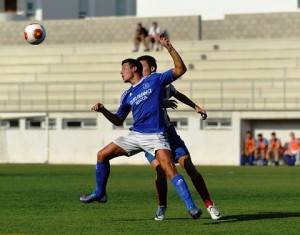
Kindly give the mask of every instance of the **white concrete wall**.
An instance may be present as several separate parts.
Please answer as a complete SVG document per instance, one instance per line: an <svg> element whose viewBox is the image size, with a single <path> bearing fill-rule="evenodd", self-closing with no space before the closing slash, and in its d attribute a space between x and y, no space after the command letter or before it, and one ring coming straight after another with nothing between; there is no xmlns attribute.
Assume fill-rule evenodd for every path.
<svg viewBox="0 0 300 235"><path fill-rule="evenodd" d="M144 16L165 16L188 15L201 15L203 20L218 19L223 19L225 14L257 13L284 12L297 11L297 0L183 0L163 0L165 1L157 0L137 0L137 16L141 17Z"/></svg>
<svg viewBox="0 0 300 235"><path fill-rule="evenodd" d="M1 151L0 152L0 162L41 163L47 162L55 164L95 164L97 152L104 146L120 136L124 135L128 133L128 129L120 130L113 129L113 125L106 120L103 116L92 112L84 113L50 113L49 118L56 118L57 124L56 129L48 131L48 135L46 130L26 130L25 125L25 119L21 118L20 128L16 130L0 130ZM195 164L208 165L238 165L239 149L239 114L225 113L226 117L231 116L233 119L233 125L231 129L227 130L201 130L200 123L200 116L192 112L172 112L170 117L188 117L189 129L178 129L179 133L189 149ZM73 118L75 117L80 118L97 118L98 124L97 129L78 129L70 130L62 129L62 118ZM112 160L112 164L149 164L142 153L129 158L122 157ZM224 113L211 113L211 117L224 117ZM49 153L47 150L47 145L49 148Z"/></svg>
<svg viewBox="0 0 300 235"><path fill-rule="evenodd" d="M97 152L116 138L128 133L127 129L121 130L117 130L100 114L89 112L83 113L50 113L49 118L57 118L57 128L48 132L44 130L26 130L25 125L25 114L21 120L19 129L15 130L6 130L0 129L0 162L23 163L41 163L48 162L54 164L95 164L96 160ZM289 141L289 132L293 130L298 138L300 135L300 111L272 112L257 111L257 112L236 111L232 112L212 112L208 111L209 118L231 118L232 122L231 128L215 130L216 129L202 129L199 115L192 112L184 112L174 111L170 113L171 119L187 117L189 125L187 129L177 129L178 133L185 142L196 165L239 165L239 160L241 149L241 140L244 136L245 132L250 126L255 134L261 132L269 139L271 132L275 131L283 143ZM96 129L78 129L70 130L62 129L62 118L97 118L98 124ZM111 164L148 164L142 152L132 157L127 157L123 156L112 160ZM49 151L46 150L48 145Z"/></svg>

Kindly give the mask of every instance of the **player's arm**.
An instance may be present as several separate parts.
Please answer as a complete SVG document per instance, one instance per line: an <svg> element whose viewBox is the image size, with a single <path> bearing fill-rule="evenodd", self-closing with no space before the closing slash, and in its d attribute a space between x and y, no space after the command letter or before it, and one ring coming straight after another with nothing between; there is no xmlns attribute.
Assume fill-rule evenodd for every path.
<svg viewBox="0 0 300 235"><path fill-rule="evenodd" d="M169 39L166 34L163 33L159 35L159 42L166 48L174 62L174 67L172 71L175 80L184 74L187 70L187 69L181 57L172 45Z"/></svg>
<svg viewBox="0 0 300 235"><path fill-rule="evenodd" d="M106 109L103 104L100 103L96 103L91 109L91 110L102 113L111 123L117 126L121 126L123 123L124 119L113 113Z"/></svg>
<svg viewBox="0 0 300 235"><path fill-rule="evenodd" d="M180 101L190 107L194 109L195 109L196 112L201 114L203 120L205 120L207 117L206 111L196 104L190 99L185 95L184 94L179 92L180 91L176 91L173 96Z"/></svg>

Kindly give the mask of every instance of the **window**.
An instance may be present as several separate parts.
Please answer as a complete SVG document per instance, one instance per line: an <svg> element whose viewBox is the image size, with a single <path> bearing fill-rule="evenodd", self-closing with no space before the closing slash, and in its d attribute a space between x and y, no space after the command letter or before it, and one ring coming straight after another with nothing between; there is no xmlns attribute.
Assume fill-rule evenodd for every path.
<svg viewBox="0 0 300 235"><path fill-rule="evenodd" d="M26 129L45 129L46 127L46 122L45 118L29 118L31 119L26 119ZM56 119L48 119L48 128L51 129L55 129L56 127Z"/></svg>
<svg viewBox="0 0 300 235"><path fill-rule="evenodd" d="M5 12L16 12L17 10L17 0L5 0L4 3Z"/></svg>
<svg viewBox="0 0 300 235"><path fill-rule="evenodd" d="M79 0L79 18L85 18L88 14L88 1L86 0Z"/></svg>
<svg viewBox="0 0 300 235"><path fill-rule="evenodd" d="M117 0L116 3L116 15L119 16L126 15L126 1L124 0Z"/></svg>
<svg viewBox="0 0 300 235"><path fill-rule="evenodd" d="M28 3L27 1L26 10L26 16L29 18L33 18L35 15L35 7L34 2L29 1Z"/></svg>
<svg viewBox="0 0 300 235"><path fill-rule="evenodd" d="M231 119L226 118L222 118L220 119L208 119L204 121L202 121L202 125L203 129L230 129L232 125L231 123Z"/></svg>
<svg viewBox="0 0 300 235"><path fill-rule="evenodd" d="M95 129L97 126L97 120L95 119L63 119L63 129Z"/></svg>
<svg viewBox="0 0 300 235"><path fill-rule="evenodd" d="M12 119L10 120L2 120L0 121L1 125L1 129L15 129L19 128L19 120L17 119Z"/></svg>
<svg viewBox="0 0 300 235"><path fill-rule="evenodd" d="M171 118L171 121L170 121L172 125L176 128L181 129L187 129L188 125L188 119L186 118Z"/></svg>

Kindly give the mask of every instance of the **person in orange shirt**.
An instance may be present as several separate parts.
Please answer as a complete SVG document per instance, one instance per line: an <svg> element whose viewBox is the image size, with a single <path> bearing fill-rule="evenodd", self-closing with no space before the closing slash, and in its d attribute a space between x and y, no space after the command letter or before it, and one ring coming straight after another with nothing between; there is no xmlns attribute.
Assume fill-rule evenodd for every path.
<svg viewBox="0 0 300 235"><path fill-rule="evenodd" d="M266 160L269 161L271 155L274 156L275 167L279 165L279 158L280 152L282 148L281 141L276 137L276 133L274 132L271 133L271 138L269 142L268 148L266 156Z"/></svg>
<svg viewBox="0 0 300 235"><path fill-rule="evenodd" d="M262 159L263 163L263 165L267 165L266 154L268 147L268 142L266 138L264 138L262 134L258 134L257 137L255 148L254 155L254 159L253 163L256 165L257 165L259 157Z"/></svg>
<svg viewBox="0 0 300 235"><path fill-rule="evenodd" d="M292 166L293 164L294 166L296 161L300 162L299 161L299 155L300 145L299 141L295 136L294 132L291 132L290 134L290 138L291 138L288 145L288 149L284 152L284 159L286 164Z"/></svg>
<svg viewBox="0 0 300 235"><path fill-rule="evenodd" d="M241 160L240 164L243 165L245 165L247 161L249 166L253 165L254 156L255 148L255 138L253 136L251 131L247 131L246 133L246 137L244 141L244 146L243 151L241 156Z"/></svg>

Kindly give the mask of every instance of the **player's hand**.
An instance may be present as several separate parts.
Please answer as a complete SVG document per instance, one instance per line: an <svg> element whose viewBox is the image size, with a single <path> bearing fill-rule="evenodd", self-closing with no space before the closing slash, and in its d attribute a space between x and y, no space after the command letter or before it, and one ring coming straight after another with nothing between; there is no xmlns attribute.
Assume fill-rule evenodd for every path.
<svg viewBox="0 0 300 235"><path fill-rule="evenodd" d="M177 109L178 105L177 106L177 101L175 100L164 100L163 102L163 106L164 108L168 108Z"/></svg>
<svg viewBox="0 0 300 235"><path fill-rule="evenodd" d="M173 47L169 39L165 33L161 33L158 38L161 45L163 45L168 51L172 50Z"/></svg>
<svg viewBox="0 0 300 235"><path fill-rule="evenodd" d="M101 112L104 107L104 105L100 103L95 104L91 109L91 110L98 112Z"/></svg>
<svg viewBox="0 0 300 235"><path fill-rule="evenodd" d="M206 120L207 118L207 114L205 110L201 108L197 105L195 105L195 111L201 115L202 119L202 120Z"/></svg>

